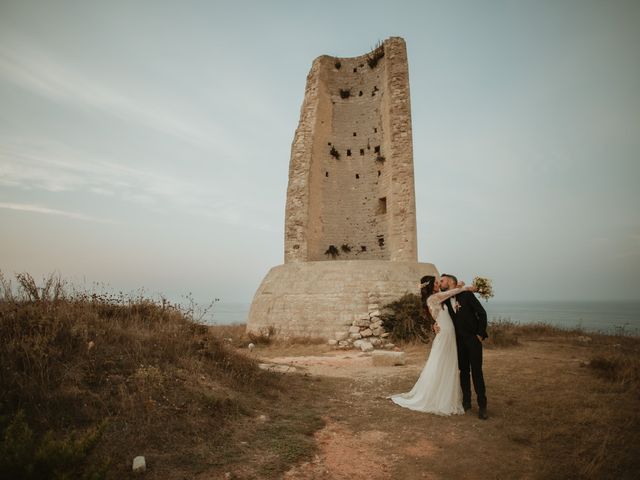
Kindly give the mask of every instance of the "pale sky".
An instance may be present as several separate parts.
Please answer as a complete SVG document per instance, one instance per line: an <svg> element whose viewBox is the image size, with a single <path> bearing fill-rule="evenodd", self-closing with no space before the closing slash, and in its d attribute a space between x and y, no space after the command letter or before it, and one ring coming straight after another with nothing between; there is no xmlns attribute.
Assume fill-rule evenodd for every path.
<svg viewBox="0 0 640 480"><path fill-rule="evenodd" d="M54 271L78 284L98 282L115 291L143 290L175 298L191 292L197 301L249 302L268 269L283 262L284 211L290 150L302 103L306 76L314 58L323 54L347 57L362 54L388 36L401 36L407 41L412 105L419 258L468 280L477 274L493 278L497 300L567 300L640 299L637 285L640 269L640 2L615 0L347 2L259 1L0 1L0 268L6 275L27 270L37 278Z"/></svg>

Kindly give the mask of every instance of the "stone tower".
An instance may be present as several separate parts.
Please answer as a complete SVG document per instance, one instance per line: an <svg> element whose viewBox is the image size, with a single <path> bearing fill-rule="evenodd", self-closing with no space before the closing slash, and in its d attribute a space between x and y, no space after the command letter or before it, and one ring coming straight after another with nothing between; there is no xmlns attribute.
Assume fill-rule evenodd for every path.
<svg viewBox="0 0 640 480"><path fill-rule="evenodd" d="M308 75L299 124L292 144L285 218L284 264L271 269L255 294L248 318L248 330L253 332L272 325L284 336L332 336L366 315L370 305L384 303L408 292L418 293L417 284L421 276L437 273L433 264L417 263L417 246L412 138L407 55L404 39L392 36L370 53L352 58L321 56L315 59Z"/></svg>

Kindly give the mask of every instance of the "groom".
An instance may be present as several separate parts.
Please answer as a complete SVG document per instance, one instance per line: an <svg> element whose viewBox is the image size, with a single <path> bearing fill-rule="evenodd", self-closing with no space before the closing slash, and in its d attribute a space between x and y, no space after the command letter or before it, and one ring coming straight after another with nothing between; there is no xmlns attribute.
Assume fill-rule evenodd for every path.
<svg viewBox="0 0 640 480"><path fill-rule="evenodd" d="M482 341L488 337L486 332L487 324L487 315L485 310L472 292L463 292L443 302L447 307L455 327L458 359L460 374L460 380L463 396L463 407L466 411L471 409L470 373L472 378L475 392L476 392L479 409L479 418L485 420L489 417L486 410L487 402L482 367ZM440 291L456 288L458 281L454 275L443 274L440 280Z"/></svg>

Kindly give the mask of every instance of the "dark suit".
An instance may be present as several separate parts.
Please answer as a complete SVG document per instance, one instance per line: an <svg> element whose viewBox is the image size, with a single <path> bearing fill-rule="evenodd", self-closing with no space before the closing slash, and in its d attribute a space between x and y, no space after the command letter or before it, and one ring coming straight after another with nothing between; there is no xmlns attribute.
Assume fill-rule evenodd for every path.
<svg viewBox="0 0 640 480"><path fill-rule="evenodd" d="M463 405L471 407L471 396L470 375L471 375L478 402L479 408L487 408L486 392L482 369L482 342L478 339L477 335L484 339L488 337L486 330L487 326L487 315L485 310L472 292L465 291L455 297L460 306L457 312L453 311L450 299L445 301L455 327L458 359L460 374L460 382L463 394Z"/></svg>

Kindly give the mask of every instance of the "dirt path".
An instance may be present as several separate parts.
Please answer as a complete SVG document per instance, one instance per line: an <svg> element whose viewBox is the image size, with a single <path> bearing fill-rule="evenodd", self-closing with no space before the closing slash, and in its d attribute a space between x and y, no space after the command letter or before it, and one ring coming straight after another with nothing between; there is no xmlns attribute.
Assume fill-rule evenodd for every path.
<svg viewBox="0 0 640 480"><path fill-rule="evenodd" d="M484 421L477 419L477 407L465 415L442 417L401 408L384 397L389 394L408 391L416 380L428 354L428 347L410 347L407 351L407 366L373 367L370 355L353 352L328 352L310 355L284 355L276 350L265 351L261 358L263 362L281 365L319 377L342 377L348 387L327 401L326 426L315 435L320 450L313 460L296 466L284 476L288 479L441 479L462 478L467 479L540 478L539 471L563 453L550 451L549 435L559 435L570 429L575 418L557 405L566 399L581 412L590 407L597 417L598 395L607 395L607 390L583 367L592 352L583 346L567 343L532 341L515 348L485 350L484 364L490 420ZM603 416L603 422L611 421L611 417ZM559 429L558 422L567 426Z"/></svg>

